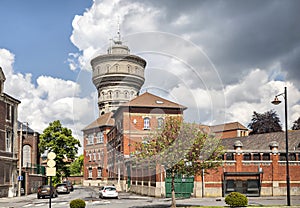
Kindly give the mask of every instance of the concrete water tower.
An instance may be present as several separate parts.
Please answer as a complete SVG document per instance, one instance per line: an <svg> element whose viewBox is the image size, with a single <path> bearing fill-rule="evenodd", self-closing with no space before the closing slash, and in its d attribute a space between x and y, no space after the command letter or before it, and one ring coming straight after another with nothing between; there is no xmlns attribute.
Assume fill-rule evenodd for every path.
<svg viewBox="0 0 300 208"><path fill-rule="evenodd" d="M131 55L128 46L123 45L121 38L120 32L118 32L118 37L112 40L112 45L108 49L106 54L97 56L91 60L91 64L93 71L92 80L97 89L98 93L98 99L99 117L105 113L112 112L116 110L121 104L125 103L139 95L138 94L145 80L144 73L146 62L144 59L140 57L135 55Z"/></svg>

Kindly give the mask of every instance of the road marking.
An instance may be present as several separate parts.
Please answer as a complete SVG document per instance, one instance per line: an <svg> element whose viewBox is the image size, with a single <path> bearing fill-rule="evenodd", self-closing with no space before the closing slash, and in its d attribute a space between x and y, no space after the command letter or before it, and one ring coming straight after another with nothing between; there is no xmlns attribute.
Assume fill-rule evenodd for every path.
<svg viewBox="0 0 300 208"><path fill-rule="evenodd" d="M34 204L28 204L26 205L22 207L29 207L33 205Z"/></svg>

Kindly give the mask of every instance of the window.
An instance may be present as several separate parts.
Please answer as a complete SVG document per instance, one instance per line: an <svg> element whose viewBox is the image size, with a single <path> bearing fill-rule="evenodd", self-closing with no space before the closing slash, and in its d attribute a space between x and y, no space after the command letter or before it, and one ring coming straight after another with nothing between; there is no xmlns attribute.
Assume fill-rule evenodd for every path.
<svg viewBox="0 0 300 208"><path fill-rule="evenodd" d="M110 65L106 65L106 69L107 73L109 73Z"/></svg>
<svg viewBox="0 0 300 208"><path fill-rule="evenodd" d="M231 152L227 153L226 154L226 160L234 160L233 153Z"/></svg>
<svg viewBox="0 0 300 208"><path fill-rule="evenodd" d="M263 153L262 158L262 160L270 160L270 153Z"/></svg>
<svg viewBox="0 0 300 208"><path fill-rule="evenodd" d="M93 141L94 137L93 134L89 134L88 137L88 144L93 144L95 142Z"/></svg>
<svg viewBox="0 0 300 208"><path fill-rule="evenodd" d="M157 123L158 121L158 128L161 129L163 127L164 123L164 119L162 118L158 118Z"/></svg>
<svg viewBox="0 0 300 208"><path fill-rule="evenodd" d="M88 171L88 178L92 178L92 168L89 168Z"/></svg>
<svg viewBox="0 0 300 208"><path fill-rule="evenodd" d="M97 153L93 153L94 159L95 162L97 159Z"/></svg>
<svg viewBox="0 0 300 208"><path fill-rule="evenodd" d="M31 146L29 145L24 145L23 148L23 167L28 167L31 163Z"/></svg>
<svg viewBox="0 0 300 208"><path fill-rule="evenodd" d="M150 129L150 118L146 117L145 119L144 117L144 129Z"/></svg>
<svg viewBox="0 0 300 208"><path fill-rule="evenodd" d="M279 161L286 161L286 153L280 153L279 157Z"/></svg>
<svg viewBox="0 0 300 208"><path fill-rule="evenodd" d="M12 106L11 105L7 103L6 106L6 120L11 121L12 113Z"/></svg>
<svg viewBox="0 0 300 208"><path fill-rule="evenodd" d="M247 153L243 154L243 160L251 160L251 154L250 153Z"/></svg>
<svg viewBox="0 0 300 208"><path fill-rule="evenodd" d="M88 154L89 158L89 161L92 161L92 154L90 154L92 153Z"/></svg>
<svg viewBox="0 0 300 208"><path fill-rule="evenodd" d="M102 168L100 167L98 167L97 172L97 178L101 178L102 176Z"/></svg>
<svg viewBox="0 0 300 208"><path fill-rule="evenodd" d="M124 93L124 97L126 98L130 97L127 95L129 94L128 91L125 91Z"/></svg>
<svg viewBox="0 0 300 208"><path fill-rule="evenodd" d="M253 160L258 161L256 160L260 160L260 153L254 153L253 156Z"/></svg>
<svg viewBox="0 0 300 208"><path fill-rule="evenodd" d="M6 147L5 145L6 149L6 152L12 152L12 134L10 130L7 130L6 133Z"/></svg>
<svg viewBox="0 0 300 208"><path fill-rule="evenodd" d="M97 135L97 143L103 143L104 140L104 136L103 132L98 132Z"/></svg>

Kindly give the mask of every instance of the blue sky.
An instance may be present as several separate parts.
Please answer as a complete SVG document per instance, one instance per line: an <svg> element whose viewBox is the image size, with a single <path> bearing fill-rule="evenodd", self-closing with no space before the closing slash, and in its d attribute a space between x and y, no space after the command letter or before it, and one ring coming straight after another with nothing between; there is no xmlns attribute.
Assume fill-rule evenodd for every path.
<svg viewBox="0 0 300 208"><path fill-rule="evenodd" d="M147 91L179 103L187 107L184 116L187 121L208 124L218 124L238 121L247 127L255 110L260 113L273 109L279 114L283 125L284 111L283 106L272 106L270 101L287 86L289 96L288 105L289 127L300 115L300 35L300 0L253 0L249 1L231 0L191 0L187 1L177 0L151 1L146 0L0 0L0 65L6 75L5 92L20 100L18 120L28 122L31 128L40 132L51 122L58 119L67 127L73 130L74 135L82 140L82 129L98 117L97 104L97 92L92 82L90 60L99 54L105 54L111 38L116 36L119 22L123 42L131 48L131 53L143 57L147 62L145 74L146 80L141 92Z"/></svg>
<svg viewBox="0 0 300 208"><path fill-rule="evenodd" d="M90 0L53 0L49 1L45 0L1 0L0 5L0 9L1 17L0 22L1 28L1 38L0 47L7 48L13 53L16 54L16 58L14 68L16 72L32 73L34 79L41 75L50 75L56 77L62 77L73 80L77 78L77 74L69 70L69 67L67 62L68 54L72 52L77 52L78 50L70 40L72 32L72 20L76 14L82 14L85 10L91 6L93 2Z"/></svg>

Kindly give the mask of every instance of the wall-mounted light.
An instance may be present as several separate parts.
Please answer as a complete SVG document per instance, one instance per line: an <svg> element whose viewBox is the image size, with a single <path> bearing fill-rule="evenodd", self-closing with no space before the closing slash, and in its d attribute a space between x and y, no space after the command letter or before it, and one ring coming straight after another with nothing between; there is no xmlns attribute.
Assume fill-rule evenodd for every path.
<svg viewBox="0 0 300 208"><path fill-rule="evenodd" d="M136 124L137 122L136 118L135 120L134 118L133 123Z"/></svg>

